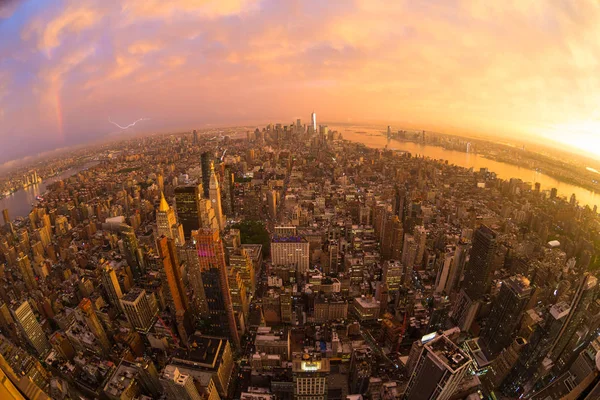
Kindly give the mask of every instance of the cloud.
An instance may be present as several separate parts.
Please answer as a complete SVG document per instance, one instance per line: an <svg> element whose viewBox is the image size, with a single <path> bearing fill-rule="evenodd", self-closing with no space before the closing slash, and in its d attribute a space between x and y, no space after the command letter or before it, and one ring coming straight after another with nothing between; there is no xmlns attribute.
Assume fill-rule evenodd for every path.
<svg viewBox="0 0 600 400"><path fill-rule="evenodd" d="M64 11L47 21L40 19L33 20L23 31L23 38L26 40L33 36L37 38L37 48L50 56L52 50L60 46L63 39L68 36L75 36L81 32L97 25L102 18L103 14L100 9L78 5L74 5L66 8Z"/></svg>
<svg viewBox="0 0 600 400"><path fill-rule="evenodd" d="M15 13L19 6L22 2L21 0L4 0L0 1L0 20L3 19L7 19L9 18Z"/></svg>
<svg viewBox="0 0 600 400"><path fill-rule="evenodd" d="M16 125L27 138L56 130L56 109L60 107L64 121L64 139L47 135L42 146L61 146L68 141L85 141L105 134L107 116L126 121L148 116L148 129L185 129L206 124L264 121L308 114L314 109L327 120L379 121L447 131L520 136L536 135L585 147L600 126L596 118L600 96L600 6L596 1L558 2L511 0L483 5L477 0L400 1L370 0L225 0L139 1L61 0L33 8L13 6L13 23L0 25L0 36L16 28L21 37L0 44L0 81L5 82L0 105L5 123L0 125L0 139L22 154L33 150L13 136ZM0 162L11 155L0 152Z"/></svg>

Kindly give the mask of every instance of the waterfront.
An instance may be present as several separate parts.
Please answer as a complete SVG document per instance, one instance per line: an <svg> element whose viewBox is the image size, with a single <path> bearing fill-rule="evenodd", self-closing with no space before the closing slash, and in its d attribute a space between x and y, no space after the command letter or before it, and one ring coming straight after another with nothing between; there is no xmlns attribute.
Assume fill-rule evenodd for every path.
<svg viewBox="0 0 600 400"><path fill-rule="evenodd" d="M476 170L487 168L501 179L519 178L526 182L534 183L539 182L542 190L549 190L556 187L559 196L569 198L573 192L581 205L589 205L592 209L595 204L600 208L600 194L575 185L561 182L554 178L534 170L496 161L474 154L452 150L448 150L438 146L425 145L418 143L393 140L388 141L386 137L381 134L381 130L360 127L352 128L343 127L338 129L342 134L344 139L361 143L374 148L384 148L387 144L389 149L409 152L414 156L423 156L434 159L447 160L451 164Z"/></svg>
<svg viewBox="0 0 600 400"><path fill-rule="evenodd" d="M47 186L57 181L67 178L76 174L79 172L97 164L97 162L91 162L80 166L81 167L70 168L55 176L47 179L38 184L30 186L24 189L21 189L14 193L0 200L0 210L8 209L10 217L14 220L15 218L20 217L26 218L29 214L34 203L36 203L36 197L43 194L46 190Z"/></svg>

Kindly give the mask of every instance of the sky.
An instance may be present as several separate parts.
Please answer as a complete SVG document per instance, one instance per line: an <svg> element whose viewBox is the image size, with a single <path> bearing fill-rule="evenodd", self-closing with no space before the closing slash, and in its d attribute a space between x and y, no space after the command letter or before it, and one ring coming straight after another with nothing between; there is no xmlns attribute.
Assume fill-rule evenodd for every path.
<svg viewBox="0 0 600 400"><path fill-rule="evenodd" d="M354 122L379 122L402 128L434 129L443 132L546 139L566 144L600 156L600 2L593 0L515 0L493 1L463 0L215 0L24 0L0 0L0 163L54 149L139 131L189 130L218 125L255 124L273 122L309 121L313 109L319 121ZM134 127L124 131L115 125L127 126L137 121Z"/></svg>

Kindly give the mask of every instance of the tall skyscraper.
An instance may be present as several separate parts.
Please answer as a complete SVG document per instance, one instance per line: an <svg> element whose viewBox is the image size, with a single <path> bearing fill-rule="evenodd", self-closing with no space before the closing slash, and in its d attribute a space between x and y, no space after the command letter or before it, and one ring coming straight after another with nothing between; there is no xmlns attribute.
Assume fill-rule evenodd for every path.
<svg viewBox="0 0 600 400"><path fill-rule="evenodd" d="M185 238L187 239L191 237L191 231L199 229L201 223L200 220L199 205L202 194L202 185L189 185L187 186L179 186L175 188L175 195L178 221L182 224ZM205 189L208 190L208 184Z"/></svg>
<svg viewBox="0 0 600 400"><path fill-rule="evenodd" d="M582 328L585 319L588 315L588 311L594 300L598 286L597 278L586 272L580 282L574 297L571 303L571 307L564 323L549 351L548 356L556 366L557 370L561 370L565 365L566 360L570 357L570 353L581 340L578 330Z"/></svg>
<svg viewBox="0 0 600 400"><path fill-rule="evenodd" d="M210 152L207 151L201 154L201 160L202 180L203 194L204 198L209 198L209 194L211 170L212 159L213 157Z"/></svg>
<svg viewBox="0 0 600 400"><path fill-rule="evenodd" d="M481 225L474 233L473 244L471 251L469 263L465 269L465 273L463 285L466 293L472 301L480 300L489 290L491 283L491 271L493 258L497 247L496 238L496 233L485 225Z"/></svg>
<svg viewBox="0 0 600 400"><path fill-rule="evenodd" d="M223 243L218 231L212 229L204 228L196 232L193 239L196 244L204 289L210 316L210 321L212 329L216 331L225 331L229 336L236 347L240 348L240 341L230 293Z"/></svg>
<svg viewBox="0 0 600 400"><path fill-rule="evenodd" d="M429 342L424 344L419 357L412 372L404 398L408 400L447 400L453 395L461 381L467 373L471 362L470 357L450 340L446 336L442 335L437 337Z"/></svg>
<svg viewBox="0 0 600 400"><path fill-rule="evenodd" d="M223 198L223 212L227 215L233 216L235 211L234 181L234 174L230 166L226 165L224 169L223 188L222 194Z"/></svg>
<svg viewBox="0 0 600 400"><path fill-rule="evenodd" d="M211 204L215 213L215 216L219 225L219 230L222 231L225 227L225 217L223 214L221 203L221 193L219 183L216 174L214 170L214 165L212 162L210 165L209 199L210 197Z"/></svg>
<svg viewBox="0 0 600 400"><path fill-rule="evenodd" d="M84 298L80 303L78 307L83 314L84 319L88 327L94 336L98 341L102 350L106 353L110 352L111 345L107 335L103 327L92 306L90 299Z"/></svg>
<svg viewBox="0 0 600 400"><path fill-rule="evenodd" d="M28 290L32 290L37 289L38 285L34 275L32 266L28 256L20 252L17 259L17 263L25 284Z"/></svg>
<svg viewBox="0 0 600 400"><path fill-rule="evenodd" d="M45 334L35 316L27 300L25 301L17 308L12 310L13 316L23 335L40 356L45 355L50 349L50 345Z"/></svg>
<svg viewBox="0 0 600 400"><path fill-rule="evenodd" d="M178 243L183 244L184 238L184 233L182 227L177 222L175 212L172 207L168 204L162 192L161 193L161 198L159 208L156 214L157 232L158 236L165 236L176 241Z"/></svg>
<svg viewBox="0 0 600 400"><path fill-rule="evenodd" d="M523 311L529 300L531 293L531 288L527 279L521 276L513 276L508 279L503 281L500 291L494 302L492 309L480 336L480 344L485 352L490 356L496 356L512 342L514 338L514 333L519 325Z"/></svg>
<svg viewBox="0 0 600 400"><path fill-rule="evenodd" d="M311 124L313 132L313 133L317 133L318 132L317 129L316 114L314 111L311 115Z"/></svg>
<svg viewBox="0 0 600 400"><path fill-rule="evenodd" d="M121 305L120 300L123 296L121 288L117 278L116 273L108 261L102 265L102 271L101 280L109 302L112 306L120 310L121 310Z"/></svg>
<svg viewBox="0 0 600 400"><path fill-rule="evenodd" d="M157 245L162 264L163 286L165 290L170 306L174 308L173 313L189 310L187 297L180 271L180 265L174 241L164 236L157 240Z"/></svg>
<svg viewBox="0 0 600 400"><path fill-rule="evenodd" d="M154 322L155 312L152 308L146 296L146 290L139 288L133 288L121 299L122 307L128 320L133 328L142 332L148 332Z"/></svg>

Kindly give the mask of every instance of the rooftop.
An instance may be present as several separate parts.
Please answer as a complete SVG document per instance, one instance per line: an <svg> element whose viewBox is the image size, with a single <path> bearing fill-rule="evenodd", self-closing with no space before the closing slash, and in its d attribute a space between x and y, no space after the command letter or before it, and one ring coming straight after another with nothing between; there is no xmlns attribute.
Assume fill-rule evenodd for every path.
<svg viewBox="0 0 600 400"><path fill-rule="evenodd" d="M470 357L448 338L444 336L439 336L439 337L431 341L424 346L431 353L438 357L449 370L455 371L466 365L471 361Z"/></svg>

